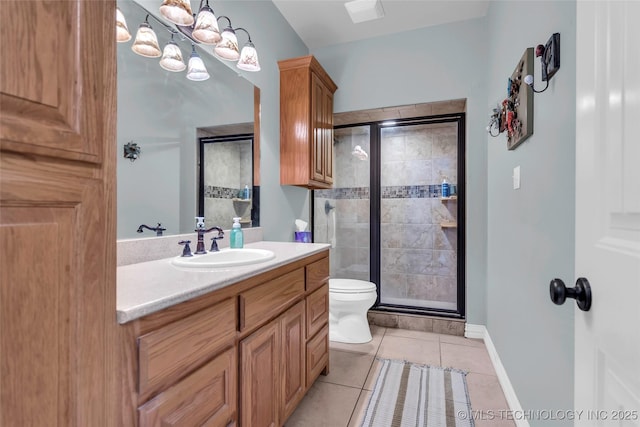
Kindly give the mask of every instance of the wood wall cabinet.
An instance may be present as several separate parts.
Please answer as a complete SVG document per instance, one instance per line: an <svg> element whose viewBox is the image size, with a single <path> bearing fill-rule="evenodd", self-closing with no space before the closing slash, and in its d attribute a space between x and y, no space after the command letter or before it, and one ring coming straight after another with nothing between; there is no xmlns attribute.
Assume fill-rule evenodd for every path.
<svg viewBox="0 0 640 427"><path fill-rule="evenodd" d="M331 188L333 181L333 95L337 89L336 85L314 57L310 55L302 57L279 61L280 80L280 185L293 185L321 189Z"/></svg>
<svg viewBox="0 0 640 427"><path fill-rule="evenodd" d="M218 426L239 425L247 427L279 427L290 416L320 373L329 371L328 328L328 287L329 265L328 251L324 251L131 322L121 326L122 364L127 367L122 383L123 411L119 425L146 427L171 425L192 426Z"/></svg>

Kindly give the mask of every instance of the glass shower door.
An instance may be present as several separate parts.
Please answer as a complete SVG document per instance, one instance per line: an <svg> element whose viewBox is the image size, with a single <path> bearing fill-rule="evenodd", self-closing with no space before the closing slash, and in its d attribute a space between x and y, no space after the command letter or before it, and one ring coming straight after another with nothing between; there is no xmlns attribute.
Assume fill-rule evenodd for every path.
<svg viewBox="0 0 640 427"><path fill-rule="evenodd" d="M457 199L453 197L442 198L442 183L445 178L455 192L457 181L458 127L457 123L432 123L382 127L380 134L380 277L379 296L381 305L442 310L457 310Z"/></svg>
<svg viewBox="0 0 640 427"><path fill-rule="evenodd" d="M332 190L314 190L314 242L330 243L330 277L365 280L370 281L370 126L357 126L334 130L334 184Z"/></svg>

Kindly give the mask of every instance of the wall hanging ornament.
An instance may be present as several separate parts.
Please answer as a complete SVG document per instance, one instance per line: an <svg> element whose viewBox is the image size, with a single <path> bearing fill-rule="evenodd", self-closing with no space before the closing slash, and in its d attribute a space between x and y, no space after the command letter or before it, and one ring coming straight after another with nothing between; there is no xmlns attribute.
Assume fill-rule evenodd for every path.
<svg viewBox="0 0 640 427"><path fill-rule="evenodd" d="M134 144L132 140L124 145L124 157L128 159L132 162L134 162L139 156L141 152L141 149L136 142Z"/></svg>
<svg viewBox="0 0 640 427"><path fill-rule="evenodd" d="M507 149L513 150L533 134L533 90L524 80L525 76L533 74L533 60L534 48L527 48L508 81L507 88L507 97L502 103L502 118L501 125L503 125L507 133Z"/></svg>
<svg viewBox="0 0 640 427"><path fill-rule="evenodd" d="M492 110L492 114L490 117L488 127L487 125L486 130L491 137L497 137L500 133L504 131L504 127L502 125L502 109L501 105L499 105Z"/></svg>

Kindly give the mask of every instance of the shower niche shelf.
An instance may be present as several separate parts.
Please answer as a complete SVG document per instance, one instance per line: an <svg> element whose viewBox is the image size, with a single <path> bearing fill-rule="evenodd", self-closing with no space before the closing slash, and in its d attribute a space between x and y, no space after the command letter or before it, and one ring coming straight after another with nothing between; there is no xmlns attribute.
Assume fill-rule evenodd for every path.
<svg viewBox="0 0 640 427"><path fill-rule="evenodd" d="M457 222L453 221L446 221L440 223L441 228L457 228Z"/></svg>
<svg viewBox="0 0 640 427"><path fill-rule="evenodd" d="M440 197L440 200L443 202L455 201L457 200L457 196L453 195L455 196L444 197Z"/></svg>

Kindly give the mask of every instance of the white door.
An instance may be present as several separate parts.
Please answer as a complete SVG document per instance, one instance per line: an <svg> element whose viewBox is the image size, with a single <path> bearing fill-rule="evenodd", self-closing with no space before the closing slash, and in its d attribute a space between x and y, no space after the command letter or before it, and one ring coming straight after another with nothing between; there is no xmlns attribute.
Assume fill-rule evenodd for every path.
<svg viewBox="0 0 640 427"><path fill-rule="evenodd" d="M575 310L575 410L585 412L576 414L576 425L640 426L640 24L640 1L577 1L576 203L576 278L585 277L590 282L593 300L590 312Z"/></svg>

